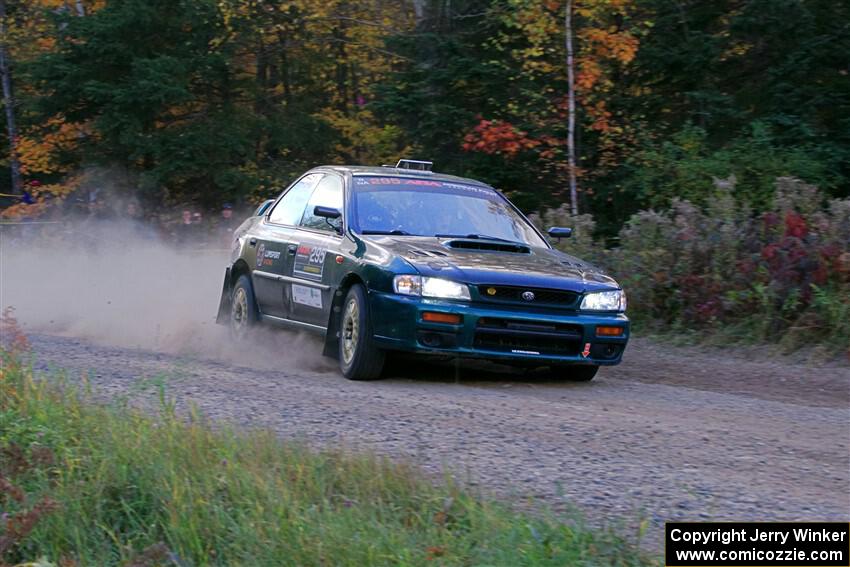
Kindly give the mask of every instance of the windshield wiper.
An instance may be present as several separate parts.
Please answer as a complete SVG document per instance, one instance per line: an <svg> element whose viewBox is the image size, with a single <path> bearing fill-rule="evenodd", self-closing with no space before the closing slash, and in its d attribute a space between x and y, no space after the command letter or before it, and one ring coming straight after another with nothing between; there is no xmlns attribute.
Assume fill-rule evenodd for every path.
<svg viewBox="0 0 850 567"><path fill-rule="evenodd" d="M518 242L498 237L491 236L482 234L477 234L474 233L470 234L436 234L435 237L440 238L460 238L477 239L499 241L503 242L518 243Z"/></svg>
<svg viewBox="0 0 850 567"><path fill-rule="evenodd" d="M363 230L359 232L364 235L393 235L412 236L412 234L406 231L398 229L392 230Z"/></svg>

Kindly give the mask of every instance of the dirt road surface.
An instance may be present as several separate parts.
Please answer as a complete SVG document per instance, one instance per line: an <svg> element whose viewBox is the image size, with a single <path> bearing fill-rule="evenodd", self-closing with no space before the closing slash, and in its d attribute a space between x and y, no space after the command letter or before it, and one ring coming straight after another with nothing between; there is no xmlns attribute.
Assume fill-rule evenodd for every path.
<svg viewBox="0 0 850 567"><path fill-rule="evenodd" d="M649 522L643 545L655 550L661 549L664 520L850 520L850 370L841 366L811 367L780 360L749 361L730 352L671 347L639 338L631 344L621 367L602 370L594 382L579 384L550 382L537 375L478 365L395 360L388 379L376 382L352 383L338 375L332 362L320 357L316 339L271 336L246 351L184 355L95 344L83 339L32 334L39 371L65 367L72 378L86 374L100 399L128 398L138 404L150 403L156 396L154 385L162 385L182 408L195 403L207 416L241 426L271 428L284 438L297 438L318 446L342 446L410 460L436 476L446 470L488 493L523 506L546 505L560 511L574 505L593 522L616 523L633 535L643 517Z"/></svg>

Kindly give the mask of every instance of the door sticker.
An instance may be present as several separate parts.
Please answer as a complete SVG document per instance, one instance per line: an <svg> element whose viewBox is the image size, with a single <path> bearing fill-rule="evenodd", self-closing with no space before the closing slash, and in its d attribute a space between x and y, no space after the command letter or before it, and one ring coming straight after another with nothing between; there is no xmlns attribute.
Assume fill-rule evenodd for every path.
<svg viewBox="0 0 850 567"><path fill-rule="evenodd" d="M257 248L256 265L257 268L274 266L276 261L281 258L281 252L279 251L270 250L266 249L265 244L261 243Z"/></svg>
<svg viewBox="0 0 850 567"><path fill-rule="evenodd" d="M322 307L322 298L321 291L318 289L300 285L292 284L292 297L294 302L300 304L321 309Z"/></svg>
<svg viewBox="0 0 850 567"><path fill-rule="evenodd" d="M298 244L293 270L294 275L307 279L317 281L321 281L324 267L324 260L328 249L321 247L313 247Z"/></svg>

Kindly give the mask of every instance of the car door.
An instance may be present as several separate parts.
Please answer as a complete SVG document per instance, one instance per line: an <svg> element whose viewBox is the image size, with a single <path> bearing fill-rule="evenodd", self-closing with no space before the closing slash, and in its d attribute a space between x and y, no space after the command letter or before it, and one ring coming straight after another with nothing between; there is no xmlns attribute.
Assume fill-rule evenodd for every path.
<svg viewBox="0 0 850 567"><path fill-rule="evenodd" d="M319 173L312 173L304 176L286 190L273 206L249 241L249 246L255 247L255 258L252 273L252 279L256 300L262 314L282 318L289 317L289 287L284 280L291 271L294 255L290 249L296 231L304 212L305 207L323 174Z"/></svg>
<svg viewBox="0 0 850 567"><path fill-rule="evenodd" d="M298 229L295 233L295 253L293 259L290 286L290 318L296 321L324 327L328 323L333 294L337 286L336 254L342 241L342 217L335 219L316 216L314 210L316 206L329 207L343 212L343 193L344 181L341 175L329 173L321 179L306 206Z"/></svg>

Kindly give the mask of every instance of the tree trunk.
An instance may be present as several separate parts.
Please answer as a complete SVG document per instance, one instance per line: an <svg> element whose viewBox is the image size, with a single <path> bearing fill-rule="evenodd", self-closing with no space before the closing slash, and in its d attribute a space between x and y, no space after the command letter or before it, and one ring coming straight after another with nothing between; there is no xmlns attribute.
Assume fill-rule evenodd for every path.
<svg viewBox="0 0 850 567"><path fill-rule="evenodd" d="M5 109L10 149L11 188L13 194L23 194L23 185L21 176L20 165L16 144L18 135L15 119L15 100L12 86L11 69L11 64L6 46L6 5L5 0L0 0L0 81L2 85L3 100Z"/></svg>
<svg viewBox="0 0 850 567"><path fill-rule="evenodd" d="M288 49L289 43L284 32L279 30L278 35L280 54L280 68L279 73L283 88L284 101L287 107L291 107L292 103L292 95L291 91L292 87L291 69L288 54Z"/></svg>
<svg viewBox="0 0 850 567"><path fill-rule="evenodd" d="M86 15L85 10L85 8L82 0L76 0L75 5L77 14L79 17L83 17Z"/></svg>
<svg viewBox="0 0 850 567"><path fill-rule="evenodd" d="M425 0L413 0L413 7L414 11L415 25L418 27L422 22L425 18Z"/></svg>
<svg viewBox="0 0 850 567"><path fill-rule="evenodd" d="M572 215L578 215L576 167L575 127L576 119L575 92L575 77L573 43L573 24L572 20L573 0L567 0L565 15L565 36L567 59L568 93L568 121L567 146L571 211Z"/></svg>
<svg viewBox="0 0 850 567"><path fill-rule="evenodd" d="M268 95L268 69L269 65L263 40L264 39L260 38L256 50L256 63L255 80L257 87L254 103L254 111L258 114L263 114L266 108L266 98Z"/></svg>
<svg viewBox="0 0 850 567"><path fill-rule="evenodd" d="M336 65L335 75L338 101L337 106L343 115L348 115L348 101L349 97L348 82L348 71L347 58L345 46L346 34L344 22L333 28L332 35L337 42Z"/></svg>

